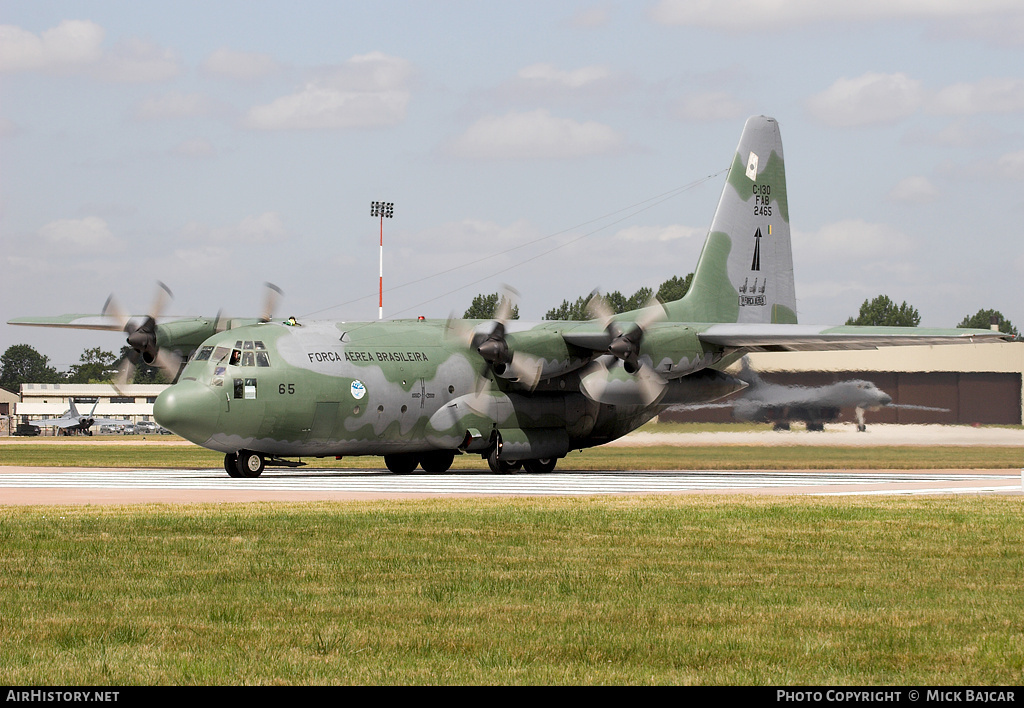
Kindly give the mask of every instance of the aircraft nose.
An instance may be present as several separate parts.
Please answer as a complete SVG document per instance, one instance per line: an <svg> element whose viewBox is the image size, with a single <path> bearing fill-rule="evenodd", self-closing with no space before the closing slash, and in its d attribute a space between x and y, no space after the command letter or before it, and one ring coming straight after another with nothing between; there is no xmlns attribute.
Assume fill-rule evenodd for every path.
<svg viewBox="0 0 1024 708"><path fill-rule="evenodd" d="M159 425L197 444L203 444L214 432L220 413L220 401L216 393L206 386L193 382L179 382L161 393L154 404L154 417Z"/></svg>
<svg viewBox="0 0 1024 708"><path fill-rule="evenodd" d="M883 392L880 398L882 405L889 405L892 401L891 396Z"/></svg>

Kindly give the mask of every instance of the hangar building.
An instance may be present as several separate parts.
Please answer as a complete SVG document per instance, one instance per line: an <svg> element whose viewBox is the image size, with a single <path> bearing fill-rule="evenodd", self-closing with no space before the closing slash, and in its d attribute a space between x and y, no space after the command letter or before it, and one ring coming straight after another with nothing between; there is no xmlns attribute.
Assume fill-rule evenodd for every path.
<svg viewBox="0 0 1024 708"><path fill-rule="evenodd" d="M868 379L892 397L894 404L907 404L949 409L945 412L889 408L868 414L868 423L1015 424L1024 423L1024 342L892 347L874 350L810 352L756 352L748 355L750 365L767 382L786 385L819 386L851 379ZM730 409L700 409L691 411L670 411L659 416L662 421L689 422L723 422L733 420ZM854 411L842 410L841 421L855 422ZM738 363L729 369L732 374L739 370Z"/></svg>
<svg viewBox="0 0 1024 708"><path fill-rule="evenodd" d="M17 421L31 423L35 420L60 417L69 409L69 403L73 398L80 413L88 414L96 404L94 415L98 417L122 419L128 424L153 421L153 406L157 396L168 386L161 384L131 384L117 388L109 384L81 384L53 383L49 384L21 384L21 401L16 404Z"/></svg>

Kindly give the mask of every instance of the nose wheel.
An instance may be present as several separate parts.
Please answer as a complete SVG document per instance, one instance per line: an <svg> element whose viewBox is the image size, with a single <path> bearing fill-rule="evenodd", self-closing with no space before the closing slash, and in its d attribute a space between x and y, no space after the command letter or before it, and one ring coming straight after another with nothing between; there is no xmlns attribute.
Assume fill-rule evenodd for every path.
<svg viewBox="0 0 1024 708"><path fill-rule="evenodd" d="M229 476L236 478L252 478L259 477L263 471L265 466L265 459L260 453L246 450L242 450L237 453L229 453L225 455L224 463L224 467Z"/></svg>

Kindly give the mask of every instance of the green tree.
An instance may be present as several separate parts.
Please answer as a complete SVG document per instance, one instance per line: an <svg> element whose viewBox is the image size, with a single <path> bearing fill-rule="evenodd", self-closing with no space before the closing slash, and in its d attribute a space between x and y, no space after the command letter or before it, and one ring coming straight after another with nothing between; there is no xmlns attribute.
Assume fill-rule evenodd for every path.
<svg viewBox="0 0 1024 708"><path fill-rule="evenodd" d="M920 315L916 309L904 302L898 306L886 295L880 295L872 300L865 300L861 307L857 318L848 318L846 325L887 326L916 327L920 322Z"/></svg>
<svg viewBox="0 0 1024 708"><path fill-rule="evenodd" d="M487 295L479 294L473 299L472 303L463 316L464 319L493 319L499 311L499 306L505 299L504 295L497 293ZM519 311L518 306L512 305L511 310L510 319L519 319Z"/></svg>
<svg viewBox="0 0 1024 708"><path fill-rule="evenodd" d="M670 302L681 299L688 291L692 283L693 277L693 271L684 277L674 276L662 283L658 290L657 295L658 299L664 303Z"/></svg>
<svg viewBox="0 0 1024 708"><path fill-rule="evenodd" d="M67 379L69 383L101 383L109 382L116 373L117 369L117 360L112 352L102 350L98 347L83 350L79 363L72 365L68 373Z"/></svg>
<svg viewBox="0 0 1024 708"><path fill-rule="evenodd" d="M591 319L586 307L589 297L580 296L575 302L571 303L567 300L563 300L559 306L548 311L544 316L543 320L578 321Z"/></svg>
<svg viewBox="0 0 1024 708"><path fill-rule="evenodd" d="M653 293L652 289L648 287L642 287L630 296L625 296L617 290L604 296L615 314L643 308L651 300Z"/></svg>
<svg viewBox="0 0 1024 708"><path fill-rule="evenodd" d="M1019 338L1020 334L1010 321L1004 318L1001 312L990 309L981 309L973 316L965 316L957 326L959 328L984 329L990 329L991 323L994 317L999 322L999 331Z"/></svg>
<svg viewBox="0 0 1024 708"><path fill-rule="evenodd" d="M614 314L640 309L646 306L651 299L654 292L651 288L644 286L628 297L619 291L608 293L603 297ZM586 307L592 295L588 294L577 298L574 302L563 300L561 305L548 311L544 316L544 320L573 320L578 321L592 319ZM661 284L657 292L657 299L664 303L680 299L686 294L692 282L693 272L684 277L674 276Z"/></svg>
<svg viewBox="0 0 1024 708"><path fill-rule="evenodd" d="M0 387L12 392L19 392L21 383L57 383L64 381L64 376L49 364L49 358L41 354L29 345L25 344L11 345L0 358Z"/></svg>

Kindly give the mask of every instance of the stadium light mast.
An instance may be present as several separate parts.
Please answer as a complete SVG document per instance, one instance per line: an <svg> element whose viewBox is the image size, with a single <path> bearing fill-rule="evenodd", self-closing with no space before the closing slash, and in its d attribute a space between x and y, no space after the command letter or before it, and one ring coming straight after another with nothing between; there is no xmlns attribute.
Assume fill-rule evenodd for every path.
<svg viewBox="0 0 1024 708"><path fill-rule="evenodd" d="M394 203L373 201L371 204L371 216L380 218L380 247L379 270L379 319L383 318L383 222L384 218L392 218L394 211Z"/></svg>

